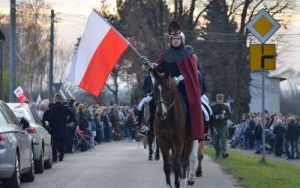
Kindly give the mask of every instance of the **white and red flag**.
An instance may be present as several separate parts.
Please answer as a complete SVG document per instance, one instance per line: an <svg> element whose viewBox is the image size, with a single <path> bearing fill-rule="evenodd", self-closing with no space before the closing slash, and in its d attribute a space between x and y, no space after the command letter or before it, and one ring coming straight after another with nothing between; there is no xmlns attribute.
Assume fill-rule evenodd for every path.
<svg viewBox="0 0 300 188"><path fill-rule="evenodd" d="M90 15L88 21L86 29L81 39L77 52L73 58L71 69L68 78L68 80L74 83L83 89L89 92L94 96L98 96L103 88L110 73L117 63L121 56L125 51L129 45L128 41L115 29L101 16L94 10Z"/></svg>
<svg viewBox="0 0 300 188"><path fill-rule="evenodd" d="M20 87L18 87L14 90L14 94L15 94L19 103L24 103L28 101L28 98L27 98L25 93L23 89L21 88L23 87L18 86Z"/></svg>

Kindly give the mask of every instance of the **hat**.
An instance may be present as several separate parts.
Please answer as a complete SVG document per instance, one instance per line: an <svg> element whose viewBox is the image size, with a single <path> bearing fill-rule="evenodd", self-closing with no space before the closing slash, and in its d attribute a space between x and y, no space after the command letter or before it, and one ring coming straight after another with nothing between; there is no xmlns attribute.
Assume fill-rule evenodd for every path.
<svg viewBox="0 0 300 188"><path fill-rule="evenodd" d="M181 30L180 24L176 21L173 20L169 25L168 30L168 34L171 35L175 35L180 34Z"/></svg>
<svg viewBox="0 0 300 188"><path fill-rule="evenodd" d="M220 99L224 99L224 95L222 94L217 94L216 96L217 100Z"/></svg>
<svg viewBox="0 0 300 188"><path fill-rule="evenodd" d="M181 37L183 43L185 43L185 36L183 32L181 31L181 27L179 23L178 22L173 20L169 25L168 30L169 38L172 39L170 38L178 36Z"/></svg>

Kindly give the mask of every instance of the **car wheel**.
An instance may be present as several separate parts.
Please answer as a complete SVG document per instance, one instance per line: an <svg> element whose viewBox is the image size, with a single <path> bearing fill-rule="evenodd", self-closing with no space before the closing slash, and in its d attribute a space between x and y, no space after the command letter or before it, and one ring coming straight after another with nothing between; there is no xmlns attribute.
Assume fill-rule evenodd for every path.
<svg viewBox="0 0 300 188"><path fill-rule="evenodd" d="M20 166L18 153L16 153L15 166L15 170L13 175L10 179L4 180L3 184L4 186L4 188L20 188L21 181L20 172Z"/></svg>
<svg viewBox="0 0 300 188"><path fill-rule="evenodd" d="M39 160L37 161L35 161L35 167L36 173L43 173L44 169L44 159L43 161L44 155L44 150L42 147L42 149Z"/></svg>
<svg viewBox="0 0 300 188"><path fill-rule="evenodd" d="M22 180L25 182L33 182L35 178L35 166L33 153L33 149L32 148L31 157L31 166L28 172L26 173L22 176Z"/></svg>

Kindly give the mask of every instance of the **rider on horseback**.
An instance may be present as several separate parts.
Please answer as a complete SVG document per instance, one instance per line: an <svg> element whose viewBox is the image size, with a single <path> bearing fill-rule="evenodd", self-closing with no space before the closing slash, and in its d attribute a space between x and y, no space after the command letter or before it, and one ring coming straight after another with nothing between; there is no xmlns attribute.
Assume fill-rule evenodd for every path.
<svg viewBox="0 0 300 188"><path fill-rule="evenodd" d="M191 124L192 136L193 140L204 141L204 123L202 111L201 106L201 96L204 92L204 82L202 78L199 70L198 59L194 52L192 47L185 44L185 35L181 31L180 25L176 22L172 21L169 26L168 30L170 42L170 48L166 50L164 54L161 55L159 62L163 68L169 72L175 83L178 87L180 96L184 103L186 109L187 115L187 124Z"/></svg>
<svg viewBox="0 0 300 188"><path fill-rule="evenodd" d="M159 153L159 149L157 141L155 138L153 124L155 113L155 101L153 95L153 88L155 81L155 79L152 72L150 70L149 72L149 67L145 65L142 66L143 71L147 74L144 79L143 89L144 95L144 97L140 103L138 107L139 113L139 122L141 122L145 106L145 102L149 104L150 117L149 118L149 130L147 133L148 142L149 148L149 155L148 159L153 161L153 143L155 139L156 141L156 142L155 160L159 160L160 156ZM144 117L144 121L145 119L147 117Z"/></svg>
<svg viewBox="0 0 300 188"><path fill-rule="evenodd" d="M162 69L167 71L170 75L175 83L178 87L179 95L184 105L187 116L186 125L189 125L191 128L191 135L194 142L190 160L191 166L190 171L194 171L192 176L188 179L192 181L188 183L192 185L194 181L195 169L197 156L200 163L196 172L197 176L201 176L202 172L201 165L201 161L203 157L204 142L205 138L204 133L204 120L203 113L201 105L201 96L205 93L204 80L200 72L199 68L198 59L194 52L192 47L185 44L185 36L181 30L180 25L176 21L172 21L169 26L168 31L170 42L170 48L165 51L160 57L159 61L159 65ZM199 155L197 154L199 146Z"/></svg>

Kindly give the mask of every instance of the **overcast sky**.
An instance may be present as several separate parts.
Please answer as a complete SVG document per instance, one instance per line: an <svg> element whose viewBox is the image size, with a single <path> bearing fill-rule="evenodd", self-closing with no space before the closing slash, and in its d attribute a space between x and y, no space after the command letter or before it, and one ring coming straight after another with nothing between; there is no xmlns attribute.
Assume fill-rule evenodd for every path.
<svg viewBox="0 0 300 188"><path fill-rule="evenodd" d="M90 12L100 4L101 0L47 0L47 2L55 9L58 22L56 25L57 30L56 34L58 38L58 43L62 44L65 46L72 46L76 43L76 39L81 36L84 31L87 19ZM297 2L296 9L292 23L287 30L282 29L277 33L283 36L280 39L274 42L278 44L279 53L278 60L278 64L287 67L292 67L300 72L300 0L296 0ZM8 11L9 4L9 0L0 0L0 11L2 10ZM113 7L114 0L110 0L111 3Z"/></svg>

